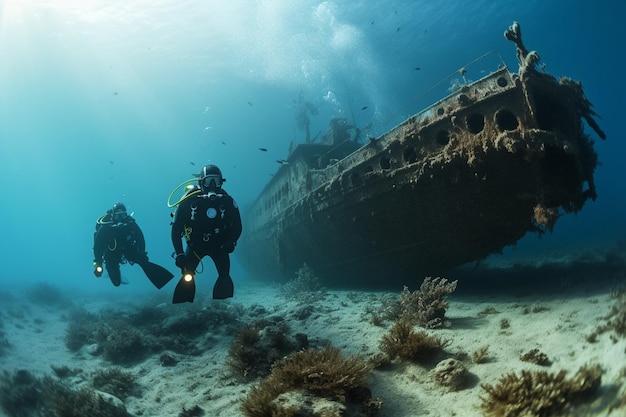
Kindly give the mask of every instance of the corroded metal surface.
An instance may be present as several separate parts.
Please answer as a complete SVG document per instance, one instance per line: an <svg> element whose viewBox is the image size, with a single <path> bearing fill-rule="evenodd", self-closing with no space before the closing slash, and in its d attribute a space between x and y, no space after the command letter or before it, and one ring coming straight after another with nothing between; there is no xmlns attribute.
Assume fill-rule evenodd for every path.
<svg viewBox="0 0 626 417"><path fill-rule="evenodd" d="M512 74L506 67L462 88L365 145L358 145L346 132L345 120L334 121L324 143L298 145L246 214L246 233L238 246L239 258L254 276L278 280L292 278L295 271L305 263L328 285L405 283L483 258L516 242L528 232L552 231L559 215L580 210L588 199L596 199L593 176L597 160L592 141L584 132L583 119L604 139L604 135L593 119L594 114L580 84L568 79L559 80L536 70L537 54L526 50L518 40L519 74Z"/></svg>

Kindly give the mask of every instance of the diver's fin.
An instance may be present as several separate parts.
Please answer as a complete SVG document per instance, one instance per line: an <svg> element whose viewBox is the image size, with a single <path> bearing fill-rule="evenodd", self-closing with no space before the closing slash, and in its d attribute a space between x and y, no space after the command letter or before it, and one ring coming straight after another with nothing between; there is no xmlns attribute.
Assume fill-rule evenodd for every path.
<svg viewBox="0 0 626 417"><path fill-rule="evenodd" d="M151 262L147 262L140 264L144 272L157 289L160 289L168 283L174 276L173 274L163 267L159 265L155 264Z"/></svg>
<svg viewBox="0 0 626 417"><path fill-rule="evenodd" d="M195 284L195 280L186 281L182 277L176 286L174 291L173 300L173 304L180 303L189 302L193 302L195 295L196 288Z"/></svg>
<svg viewBox="0 0 626 417"><path fill-rule="evenodd" d="M219 276L215 284L213 290L213 299L224 299L228 298L233 297L234 291L234 285L232 279L228 276L224 278Z"/></svg>

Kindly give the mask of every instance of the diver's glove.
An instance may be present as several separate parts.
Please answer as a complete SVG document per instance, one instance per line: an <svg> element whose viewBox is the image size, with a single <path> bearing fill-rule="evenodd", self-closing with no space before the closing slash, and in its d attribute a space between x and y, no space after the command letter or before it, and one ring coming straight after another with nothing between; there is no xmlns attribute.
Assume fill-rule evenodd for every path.
<svg viewBox="0 0 626 417"><path fill-rule="evenodd" d="M95 261L93 262L94 270L94 275L99 278L100 277L102 276L103 270L101 263L97 261Z"/></svg>
<svg viewBox="0 0 626 417"><path fill-rule="evenodd" d="M180 253L176 255L175 262L176 266L180 268L180 269L184 269L185 268L187 263L185 254L184 253Z"/></svg>

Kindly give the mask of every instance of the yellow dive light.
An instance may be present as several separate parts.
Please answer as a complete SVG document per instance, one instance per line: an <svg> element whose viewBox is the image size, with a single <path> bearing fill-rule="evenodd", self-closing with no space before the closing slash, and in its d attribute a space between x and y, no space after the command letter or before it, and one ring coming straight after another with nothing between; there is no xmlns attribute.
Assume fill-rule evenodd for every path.
<svg viewBox="0 0 626 417"><path fill-rule="evenodd" d="M189 282L193 281L194 277L194 274L191 272L185 272L183 276L183 278L185 282Z"/></svg>
<svg viewBox="0 0 626 417"><path fill-rule="evenodd" d="M102 267L98 265L96 268L96 271L100 273L103 271Z"/></svg>

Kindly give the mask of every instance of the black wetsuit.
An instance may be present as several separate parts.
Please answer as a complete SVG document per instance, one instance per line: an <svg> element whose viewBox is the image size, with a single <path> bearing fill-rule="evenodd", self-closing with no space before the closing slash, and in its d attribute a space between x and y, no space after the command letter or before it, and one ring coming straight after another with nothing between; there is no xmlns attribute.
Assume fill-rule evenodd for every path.
<svg viewBox="0 0 626 417"><path fill-rule="evenodd" d="M218 279L223 278L230 280L230 259L229 254L233 251L237 240L240 236L242 231L242 224L238 207L233 198L222 189L205 194L199 192L185 199L178 205L172 225L171 234L172 243L176 254L185 253L186 259L185 271L195 271L201 259L205 256L210 256L214 262L218 273ZM186 239L187 247L183 253L182 237Z"/></svg>
<svg viewBox="0 0 626 417"><path fill-rule="evenodd" d="M128 261L132 264L135 263L142 265L148 263L148 258L145 248L145 242L144 235L133 217L128 216L123 220L117 223L113 222L111 215L107 213L96 225L96 231L94 234L94 255L95 261L101 263L104 258L106 270L114 286L120 286L121 280L120 264Z"/></svg>

